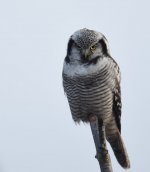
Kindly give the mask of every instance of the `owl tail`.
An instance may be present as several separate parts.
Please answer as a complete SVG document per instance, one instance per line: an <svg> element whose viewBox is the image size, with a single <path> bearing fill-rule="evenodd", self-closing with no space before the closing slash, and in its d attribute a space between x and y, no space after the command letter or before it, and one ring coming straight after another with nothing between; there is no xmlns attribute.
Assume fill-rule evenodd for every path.
<svg viewBox="0 0 150 172"><path fill-rule="evenodd" d="M130 168L130 162L128 156L123 140L119 131L110 136L108 135L106 135L107 139L111 146L115 155L117 160L122 167L126 169Z"/></svg>

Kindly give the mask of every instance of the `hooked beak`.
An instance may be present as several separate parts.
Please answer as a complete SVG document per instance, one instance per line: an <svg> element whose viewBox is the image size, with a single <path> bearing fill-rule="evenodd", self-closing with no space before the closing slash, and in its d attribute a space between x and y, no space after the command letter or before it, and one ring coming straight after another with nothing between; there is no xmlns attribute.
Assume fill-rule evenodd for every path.
<svg viewBox="0 0 150 172"><path fill-rule="evenodd" d="M88 59L91 54L91 53L89 49L84 50L82 52L82 56L84 59Z"/></svg>

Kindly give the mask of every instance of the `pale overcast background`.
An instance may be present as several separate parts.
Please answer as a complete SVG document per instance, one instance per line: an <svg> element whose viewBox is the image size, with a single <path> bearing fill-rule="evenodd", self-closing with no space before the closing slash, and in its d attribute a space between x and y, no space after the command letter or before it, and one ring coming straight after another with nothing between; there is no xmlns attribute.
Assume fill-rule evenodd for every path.
<svg viewBox="0 0 150 172"><path fill-rule="evenodd" d="M69 36L75 31L84 27L97 30L103 33L108 39L112 56L116 59L120 66L122 73L122 99L123 103L122 126L122 134L127 147L131 162L131 168L128 172L150 172L150 94L149 90L150 86L150 56L149 52L150 48L150 4L149 0L70 0L11 0L1 0L0 3L0 172L99 172L99 166L97 161L94 157L96 153L90 127L83 124L76 126L72 120L68 104L62 88L62 72L63 60L66 54L66 49ZM125 170L121 168L110 150L114 172L124 172Z"/></svg>

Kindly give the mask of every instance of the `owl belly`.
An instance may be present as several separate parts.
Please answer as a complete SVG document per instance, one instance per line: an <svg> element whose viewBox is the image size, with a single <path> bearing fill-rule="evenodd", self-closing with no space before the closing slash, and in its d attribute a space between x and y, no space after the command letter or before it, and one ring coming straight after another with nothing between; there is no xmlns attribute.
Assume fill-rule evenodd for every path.
<svg viewBox="0 0 150 172"><path fill-rule="evenodd" d="M81 113L80 115L80 119L83 121L89 120L89 115L94 114L92 115L97 115L98 117L103 119L104 121L108 119L108 121L112 113L112 94L109 88L106 87L108 86L101 87L97 87L89 89L85 89L81 91L79 97L80 97L80 101L79 108ZM75 116L78 118L78 115Z"/></svg>
<svg viewBox="0 0 150 172"><path fill-rule="evenodd" d="M93 114L93 115L97 115L100 119L101 117L106 124L111 118L112 114L112 93L111 86L112 88L112 83L109 76L104 78L96 75L93 76L89 77L80 77L65 79L64 77L64 84L66 84L66 91L71 111L72 115L73 118L75 122L81 122L79 121L88 122L89 120L89 116Z"/></svg>
<svg viewBox="0 0 150 172"><path fill-rule="evenodd" d="M115 79L114 64L107 58L101 58L96 65L83 66L81 65L65 65L63 75L63 83L65 92L66 92L73 119L77 122L81 121L88 122L89 120L89 115L96 115L100 118L102 118L105 122L109 121L112 115L113 90L115 85Z"/></svg>

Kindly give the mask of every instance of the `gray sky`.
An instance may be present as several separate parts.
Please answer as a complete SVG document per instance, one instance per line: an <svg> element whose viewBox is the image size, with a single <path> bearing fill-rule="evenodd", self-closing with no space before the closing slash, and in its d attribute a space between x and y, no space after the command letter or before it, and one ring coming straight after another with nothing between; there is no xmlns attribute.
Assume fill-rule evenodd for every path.
<svg viewBox="0 0 150 172"><path fill-rule="evenodd" d="M73 0L75 1L65 0L60 1L40 0L29 0L21 1L1 0L0 3L0 172L84 172L99 171L98 161L95 158L95 149L89 125L75 125L71 118L69 107L63 91L61 74L62 72L63 60L66 54L66 49L68 38L74 31L85 27L102 32L108 39L112 56L116 59L120 66L122 73L122 99L123 103L122 126L122 134L127 147L131 162L131 168L128 172L145 172L150 171L149 161L150 149L150 110L149 106L150 94L149 90L150 86L150 82L149 78L150 70L149 66L150 62L149 52L150 44L150 25L149 20L150 12L149 8L150 4L149 0L126 0L122 1L118 0ZM110 149L114 172L122 172L124 171L119 165Z"/></svg>

